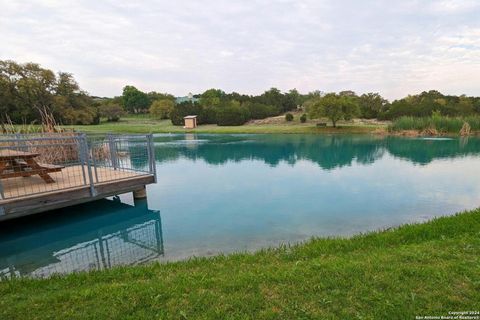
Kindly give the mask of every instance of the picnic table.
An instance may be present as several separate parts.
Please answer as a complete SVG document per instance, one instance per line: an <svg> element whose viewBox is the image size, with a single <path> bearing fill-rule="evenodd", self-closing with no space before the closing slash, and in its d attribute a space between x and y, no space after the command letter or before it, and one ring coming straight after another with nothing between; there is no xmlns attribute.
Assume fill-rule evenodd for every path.
<svg viewBox="0 0 480 320"><path fill-rule="evenodd" d="M47 183L55 183L54 179L48 174L52 172L59 172L65 167L61 166L48 164L43 164L36 161L35 158L39 156L39 153L28 152L10 149L0 150L0 179L4 179L16 177L28 177L34 175L38 175Z"/></svg>

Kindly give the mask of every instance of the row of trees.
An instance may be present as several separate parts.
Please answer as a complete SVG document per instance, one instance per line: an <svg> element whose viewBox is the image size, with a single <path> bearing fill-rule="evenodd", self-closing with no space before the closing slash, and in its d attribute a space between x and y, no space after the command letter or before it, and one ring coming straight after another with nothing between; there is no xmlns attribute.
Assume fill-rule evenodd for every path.
<svg viewBox="0 0 480 320"><path fill-rule="evenodd" d="M177 104L174 96L168 93L144 92L130 85L125 86L121 95L113 98L104 98L92 97L80 88L71 73L61 72L55 73L34 63L19 64L13 61L0 61L0 115L4 120L7 115L15 123L30 123L40 118L40 110L47 108L59 122L66 124L98 124L101 116L105 117L110 121L116 121L126 113L150 113L152 117L159 119L170 119L174 125L182 125L184 115L197 114L199 124L240 125L251 119L260 119L281 114L299 108L306 110L310 118L328 117L335 126L337 121L356 117L391 120L403 116L428 116L434 113L447 116L465 116L480 114L480 97L454 96L445 95L433 90L390 102L377 93L369 93L358 95L352 91L344 91L337 93L325 93L318 91L302 94L295 89L285 92L272 88L259 95L246 95L235 92L227 93L219 89L211 89Z"/></svg>
<svg viewBox="0 0 480 320"><path fill-rule="evenodd" d="M317 91L303 95L294 89L282 94L277 88L273 88L258 96L251 96L232 93L228 94L218 89L210 89L201 94L197 103L191 102L185 102L175 106L173 103L169 103L162 114L163 118L171 118L173 124L178 125L183 124L183 116L190 114L195 114L199 116L199 123L216 123L220 125L240 125L251 119L260 119L280 114L301 107L307 111L310 118L328 118L335 127L338 120L349 120L356 117L370 119L391 120L403 116L429 116L433 113L446 116L466 116L480 114L480 97L454 96L448 96L434 90L390 102L377 93L369 93L358 95L352 91L344 91L337 93L325 93Z"/></svg>
<svg viewBox="0 0 480 320"><path fill-rule="evenodd" d="M40 119L40 112L46 108L50 110L58 121L69 124L91 124L100 122L99 112L94 100L85 91L81 90L78 84L70 73L62 72L55 74L52 70L45 69L34 63L19 64L13 61L0 61L0 116L3 121L10 120L15 123L30 123Z"/></svg>
<svg viewBox="0 0 480 320"><path fill-rule="evenodd" d="M347 120L357 117L370 119L375 118L382 120L393 120L402 116L425 117L430 116L433 114L447 116L459 116L463 117L480 114L480 97L454 96L446 96L435 90L432 90L418 95L410 95L405 98L393 101L391 104L377 93L370 93L359 96L351 91L344 91L337 94L335 93L321 94L311 99L307 100L304 104L311 118L326 117L332 121L334 127L339 120Z"/></svg>
<svg viewBox="0 0 480 320"><path fill-rule="evenodd" d="M218 89L210 89L198 96L198 102L186 101L175 106L170 112L169 117L174 125L183 125L183 116L191 114L199 115L197 120L199 124L240 125L251 119L261 119L272 116L275 116L294 109L301 105L300 94L295 90L284 93L274 87L260 95L256 96L243 95L235 92L231 93L227 93Z"/></svg>
<svg viewBox="0 0 480 320"><path fill-rule="evenodd" d="M385 108L377 115L381 119L385 119L392 120L402 116L407 116L422 117L432 115L433 113L445 116L461 116L463 117L477 114L480 114L480 97L468 97L464 95L459 96L445 95L435 90L431 90L417 95L410 95L402 99L396 100L391 103L386 104Z"/></svg>

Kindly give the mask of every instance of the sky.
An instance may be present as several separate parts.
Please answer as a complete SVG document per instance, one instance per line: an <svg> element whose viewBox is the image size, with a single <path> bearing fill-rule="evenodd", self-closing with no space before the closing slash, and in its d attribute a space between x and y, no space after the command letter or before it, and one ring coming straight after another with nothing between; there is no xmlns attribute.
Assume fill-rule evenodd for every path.
<svg viewBox="0 0 480 320"><path fill-rule="evenodd" d="M285 91L295 88L304 93L315 90L330 91L352 90L358 93L378 92L388 99L394 99L432 89L448 94L480 95L480 0L405 0L401 1L347 0L283 0L279 1L249 0L159 1L81 0L0 0L0 59L21 62L35 62L50 70L72 72L82 88L95 96L120 96L124 85L133 85L144 91L168 92L177 96L202 92L210 88L220 88L227 92L234 91L249 94L258 94L272 87Z"/></svg>

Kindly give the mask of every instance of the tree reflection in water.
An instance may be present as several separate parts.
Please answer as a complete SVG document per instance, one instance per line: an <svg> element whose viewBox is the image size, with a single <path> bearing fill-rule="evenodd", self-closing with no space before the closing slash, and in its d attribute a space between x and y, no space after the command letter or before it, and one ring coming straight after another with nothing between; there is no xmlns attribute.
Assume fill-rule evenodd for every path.
<svg viewBox="0 0 480 320"><path fill-rule="evenodd" d="M387 137L368 135L228 135L209 135L203 134L191 135L187 140L185 135L158 135L155 139L156 148L155 150L157 162L173 161L180 158L184 158L194 160L201 159L210 164L217 165L231 161L238 162L244 160L259 160L276 167L281 161L293 164L300 160L308 160L317 164L323 169L331 169L351 165L353 161L363 164L370 164L381 158L386 154L418 164L427 164L436 159L451 158L480 154L480 139L474 138L433 139L415 138Z"/></svg>

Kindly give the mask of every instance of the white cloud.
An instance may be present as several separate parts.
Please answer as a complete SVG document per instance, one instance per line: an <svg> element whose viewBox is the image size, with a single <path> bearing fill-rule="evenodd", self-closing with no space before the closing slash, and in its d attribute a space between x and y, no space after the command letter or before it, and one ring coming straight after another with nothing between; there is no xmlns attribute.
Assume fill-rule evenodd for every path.
<svg viewBox="0 0 480 320"><path fill-rule="evenodd" d="M475 0L443 0L441 1L434 1L431 5L432 10L436 12L445 13L455 13L462 12L478 8L478 2Z"/></svg>
<svg viewBox="0 0 480 320"><path fill-rule="evenodd" d="M133 84L144 90L168 91L181 96L188 92L200 92L211 87L218 87L228 91L259 93L272 86L285 90L295 87L302 91L316 90L333 91L351 89L359 92L378 91L391 99L433 88L452 94L480 95L476 83L480 83L480 21L480 7L476 1L428 1L412 0L395 3L388 1L312 1L268 1L264 0L236 1L215 0L196 2L183 0L173 1L144 1L130 2L85 0L80 2L44 0L18 1L0 0L0 59L11 59L22 62L35 61L50 69L73 72L83 88L95 95L118 95L125 84Z"/></svg>

